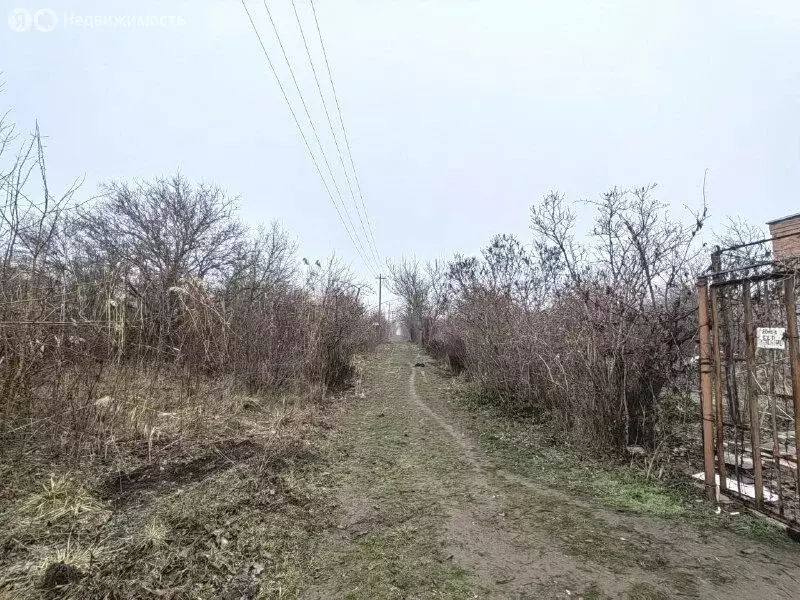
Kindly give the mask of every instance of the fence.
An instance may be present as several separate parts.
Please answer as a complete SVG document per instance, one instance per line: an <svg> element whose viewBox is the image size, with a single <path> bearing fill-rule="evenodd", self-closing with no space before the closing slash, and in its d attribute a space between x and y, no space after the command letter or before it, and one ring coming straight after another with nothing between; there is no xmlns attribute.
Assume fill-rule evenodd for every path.
<svg viewBox="0 0 800 600"><path fill-rule="evenodd" d="M800 438L800 364L798 358L797 308L798 260L753 260L754 252L741 252L769 244L774 240L761 241L719 250L713 253L711 272L697 281L699 301L701 396L703 410L704 476L707 494L712 500L719 493L730 495L790 525L800 525L800 450L796 441Z"/></svg>

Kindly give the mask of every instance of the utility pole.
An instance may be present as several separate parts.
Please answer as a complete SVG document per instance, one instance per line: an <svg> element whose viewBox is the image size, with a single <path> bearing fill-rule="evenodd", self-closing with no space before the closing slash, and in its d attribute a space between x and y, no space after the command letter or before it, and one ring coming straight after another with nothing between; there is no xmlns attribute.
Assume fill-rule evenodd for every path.
<svg viewBox="0 0 800 600"><path fill-rule="evenodd" d="M382 274L379 274L377 278L379 282L378 300L378 304L379 322L381 321L382 315L382 278L383 280Z"/></svg>

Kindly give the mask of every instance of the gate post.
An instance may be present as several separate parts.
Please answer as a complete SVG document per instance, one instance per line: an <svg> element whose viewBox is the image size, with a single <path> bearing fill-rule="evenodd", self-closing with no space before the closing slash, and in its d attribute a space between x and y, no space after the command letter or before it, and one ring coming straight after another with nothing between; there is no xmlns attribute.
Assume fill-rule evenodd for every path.
<svg viewBox="0 0 800 600"><path fill-rule="evenodd" d="M716 437L717 471L719 475L719 487L721 493L727 491L727 477L724 450L724 421L723 406L724 402L721 339L719 297L722 293L721 289L712 287L711 292L712 349L714 365L714 405L716 421Z"/></svg>
<svg viewBox="0 0 800 600"><path fill-rule="evenodd" d="M789 347L790 367L791 371L795 434L795 444L798 469L796 469L797 481L797 490L800 491L800 421L798 417L800 413L800 370L798 346L797 310L795 287L795 274L793 273L784 280L784 296L787 321L787 342Z"/></svg>
<svg viewBox="0 0 800 600"><path fill-rule="evenodd" d="M697 281L698 309L700 346L700 377L701 399L703 415L703 435L704 457L705 487L706 495L709 500L716 500L716 490L714 456L712 393L712 375L711 328L709 317L708 281L706 277L700 277Z"/></svg>

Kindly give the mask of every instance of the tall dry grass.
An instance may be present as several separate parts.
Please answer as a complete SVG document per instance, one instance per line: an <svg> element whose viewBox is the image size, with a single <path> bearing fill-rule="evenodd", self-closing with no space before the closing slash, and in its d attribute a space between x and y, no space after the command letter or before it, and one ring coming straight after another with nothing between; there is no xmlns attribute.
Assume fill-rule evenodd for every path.
<svg viewBox="0 0 800 600"><path fill-rule="evenodd" d="M148 181L112 183L104 186L99 197L83 204L76 201L77 184L58 197L49 190L44 152L38 131L29 138L16 134L12 124L0 122L0 425L0 452L5 456L44 446L61 457L77 461L107 452L114 444L149 442L168 431L174 436L194 428L200 414L222 409L221 398L288 391L319 396L346 383L352 373L354 356L378 342L382 333L375 315L366 310L355 278L338 262L302 264L288 235L276 225L251 232L236 218L236 201L219 188L205 184L193 185L180 175Z"/></svg>

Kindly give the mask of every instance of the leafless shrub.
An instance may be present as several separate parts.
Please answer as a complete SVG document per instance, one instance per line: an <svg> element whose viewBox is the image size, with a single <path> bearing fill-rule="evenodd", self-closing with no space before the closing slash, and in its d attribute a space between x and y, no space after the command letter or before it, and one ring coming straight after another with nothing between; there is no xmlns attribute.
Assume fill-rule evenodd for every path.
<svg viewBox="0 0 800 600"><path fill-rule="evenodd" d="M451 352L484 393L511 412L533 412L550 419L562 431L608 448L621 449L631 444L655 446L666 432L661 399L671 393L685 364L683 357L694 354L695 306L693 282L698 269L697 235L705 220L705 211L681 222L672 219L666 207L652 196L653 185L628 191L613 189L596 202L586 203L595 210L595 222L590 235L580 242L575 233L575 217L563 197L553 192L532 208L533 245L527 247L511 236L497 236L478 258L457 256L449 265L447 296L424 341L440 356ZM416 303L432 313L429 292L433 278L418 284L397 288L423 290L428 300ZM405 262L400 282L414 281Z"/></svg>
<svg viewBox="0 0 800 600"><path fill-rule="evenodd" d="M557 252L569 281L560 288L555 308L563 304L569 314L581 316L573 321L577 335L553 337L550 348L562 339L567 343L555 348L561 362L570 361L571 384L568 398L572 405L564 416L568 427L604 440L616 447L632 444L651 445L656 444L658 421L658 400L693 343L695 324L695 302L692 283L697 272L698 246L695 241L705 219L705 212L691 216L688 222L674 221L665 205L652 197L653 185L628 191L612 190L595 203L596 218L590 241L574 253L565 227L549 217L547 206L558 206L563 200L551 194L540 207L532 209L532 225L540 252Z"/></svg>
<svg viewBox="0 0 800 600"><path fill-rule="evenodd" d="M114 182L103 186L100 198L79 206L73 200L76 185L56 199L48 189L43 148L38 130L30 139L15 138L13 126L0 121L0 160L10 157L0 174L0 322L0 452L26 448L44 438L66 458L106 452L110 443L149 441L162 434L180 436L217 404L213 396L233 398L239 389L252 394L282 390L319 393L345 384L352 373L353 356L380 340L377 317L366 311L353 276L336 261L301 272L293 241L276 224L251 234L235 216L236 201L214 185L194 185L180 175L147 182Z"/></svg>

